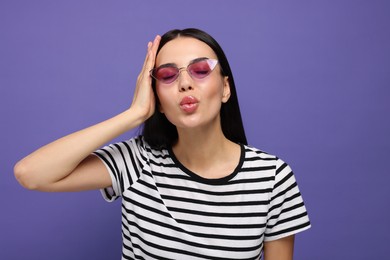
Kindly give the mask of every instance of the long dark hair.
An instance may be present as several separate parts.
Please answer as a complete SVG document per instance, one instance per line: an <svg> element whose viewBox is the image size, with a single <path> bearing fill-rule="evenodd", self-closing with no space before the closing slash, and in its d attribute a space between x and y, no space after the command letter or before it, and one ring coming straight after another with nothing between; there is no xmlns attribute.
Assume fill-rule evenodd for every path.
<svg viewBox="0 0 390 260"><path fill-rule="evenodd" d="M214 51L217 56L223 75L228 77L231 95L227 102L222 104L220 112L221 126L223 132L226 138L236 143L247 144L247 141L240 112L236 90L232 73L227 59L221 47L215 39L205 32L194 28L190 28L186 29L180 30L177 29L169 31L162 36L157 52L158 53L164 45L170 41L179 37L191 37L206 43ZM172 146L178 138L177 128L169 121L163 113L159 112L158 105L159 107L158 98L155 89L155 80L153 80L152 85L156 99L156 105L155 112L144 124L142 134L144 138L151 146L156 148Z"/></svg>

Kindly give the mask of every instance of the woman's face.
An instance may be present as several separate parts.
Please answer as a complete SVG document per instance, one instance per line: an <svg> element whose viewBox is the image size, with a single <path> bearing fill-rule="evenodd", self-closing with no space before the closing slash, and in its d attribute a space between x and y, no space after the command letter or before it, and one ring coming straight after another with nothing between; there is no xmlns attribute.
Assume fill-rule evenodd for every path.
<svg viewBox="0 0 390 260"><path fill-rule="evenodd" d="M221 104L229 99L230 95L230 89L227 77L222 76L219 63L212 72L204 78L200 79L193 79L185 69L180 70L180 75L176 80L169 84L156 81L156 90L160 103L160 111L165 114L168 120L178 128L178 130L183 129L205 127L220 124L220 114ZM218 59L213 50L206 44L194 38L186 37L179 37L165 44L161 49L156 58L156 67L168 64L173 64L179 68L186 68L192 62L197 59L201 58Z"/></svg>

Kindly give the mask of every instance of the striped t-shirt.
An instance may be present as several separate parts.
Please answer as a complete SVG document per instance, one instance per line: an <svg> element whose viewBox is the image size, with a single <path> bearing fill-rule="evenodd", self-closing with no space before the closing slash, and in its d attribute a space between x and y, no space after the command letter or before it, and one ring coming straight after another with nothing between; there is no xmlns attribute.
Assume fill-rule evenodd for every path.
<svg viewBox="0 0 390 260"><path fill-rule="evenodd" d="M112 188L102 190L103 197L110 202L122 196L122 259L260 259L262 255L263 242L278 239L310 228L310 222L299 190L291 168L284 162L276 157L249 146L241 145L241 155L239 163L233 173L221 179L205 179L192 172L181 164L170 149L153 149L140 136L130 140L106 146L94 153L105 163L112 180Z"/></svg>

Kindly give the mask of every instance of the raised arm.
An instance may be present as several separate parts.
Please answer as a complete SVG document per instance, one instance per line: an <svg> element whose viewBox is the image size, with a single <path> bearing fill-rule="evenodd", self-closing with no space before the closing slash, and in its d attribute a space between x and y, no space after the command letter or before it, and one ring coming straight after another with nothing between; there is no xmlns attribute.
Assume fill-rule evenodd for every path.
<svg viewBox="0 0 390 260"><path fill-rule="evenodd" d="M14 169L14 173L20 184L26 188L43 191L75 191L104 188L112 185L108 172L102 162L91 153L118 136L140 125L154 113L155 102L151 84L151 79L148 71L154 67L156 52L161 38L158 35L153 42L149 42L147 53L142 70L137 79L137 84L132 103L130 108L116 116L105 121L61 138L42 147L24 158L15 165Z"/></svg>

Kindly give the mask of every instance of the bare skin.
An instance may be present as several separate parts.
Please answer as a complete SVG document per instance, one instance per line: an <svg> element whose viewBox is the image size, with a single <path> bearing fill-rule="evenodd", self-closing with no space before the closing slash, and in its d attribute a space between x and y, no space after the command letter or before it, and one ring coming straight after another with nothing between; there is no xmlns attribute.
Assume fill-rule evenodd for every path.
<svg viewBox="0 0 390 260"><path fill-rule="evenodd" d="M292 260L293 258L294 242L295 235L291 235L277 240L266 242L264 244L264 259L267 260Z"/></svg>
<svg viewBox="0 0 390 260"><path fill-rule="evenodd" d="M140 125L154 113L155 100L151 85L151 79L149 72L153 67L168 63L175 63L179 67L185 67L193 60L200 57L217 58L215 54L209 46L195 39L189 38L178 38L171 41L164 46L156 58L156 53L160 40L158 35L153 42L149 42L145 61L137 80L136 90L130 108L112 118L90 127L71 134L46 145L27 156L16 164L14 170L15 176L22 186L34 190L54 192L91 190L109 187L113 184L108 172L101 160L90 154L120 135ZM179 137L172 149L179 161L190 170L204 178L213 179L223 177L233 172L239 161L240 155L240 146L227 139L222 132L219 114L221 104L229 100L230 94L230 87L227 78L220 75L218 66L204 81L194 81L186 71L182 71L177 81L168 87L157 83L156 89L161 105L160 109L177 128ZM264 243L264 252L265 260L291 260L293 255L294 235L281 239ZM194 96L199 100L199 106L195 113L186 113L181 110L179 104L182 98L189 95Z"/></svg>
<svg viewBox="0 0 390 260"><path fill-rule="evenodd" d="M204 178L221 178L233 172L239 161L240 155L240 147L226 138L222 131L220 121L220 114L221 104L228 101L230 94L230 87L227 77L222 77L220 73L220 68L217 66L213 72L208 76L206 80L193 80L186 71L182 71L178 79L174 82L168 85L157 82L156 89L161 105L161 110L173 124L177 127L179 138L177 143L173 146L173 150L179 161L189 169ZM175 64L179 67L185 67L193 60L202 57L217 59L213 50L206 44L193 38L180 37L171 41L164 46L159 53L155 63L157 67L163 64L171 63ZM182 110L179 105L181 99L187 96L191 96L196 98L199 102L196 111L192 113L188 113Z"/></svg>
<svg viewBox="0 0 390 260"><path fill-rule="evenodd" d="M14 170L15 176L21 185L29 189L54 192L69 191L78 191L105 188L112 185L109 175L102 162L91 153L116 137L140 125L154 113L154 95L151 86L151 79L148 71L154 67L156 52L161 37L157 36L153 42L148 43L148 50L142 70L138 77L135 93L130 108L116 116L103 122L61 138L41 148L24 158L15 165Z"/></svg>

